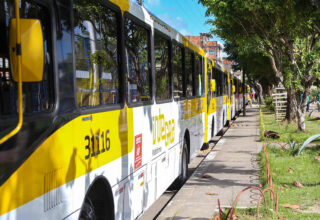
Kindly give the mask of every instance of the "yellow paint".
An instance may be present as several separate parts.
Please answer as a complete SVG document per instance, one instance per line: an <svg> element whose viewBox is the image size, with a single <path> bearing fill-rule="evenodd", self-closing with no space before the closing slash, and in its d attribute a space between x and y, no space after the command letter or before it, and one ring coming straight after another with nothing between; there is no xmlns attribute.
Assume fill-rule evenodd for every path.
<svg viewBox="0 0 320 220"><path fill-rule="evenodd" d="M262 132L261 136L263 136L265 132L265 125L263 120L263 116L262 109L261 106L259 110L260 114L260 122L262 126Z"/></svg>
<svg viewBox="0 0 320 220"><path fill-rule="evenodd" d="M210 88L211 92L215 92L216 90L216 84L215 79L211 79L210 84Z"/></svg>
<svg viewBox="0 0 320 220"><path fill-rule="evenodd" d="M197 98L195 99L190 99L184 100L184 119L188 119L200 114L204 112L204 103L205 98Z"/></svg>
<svg viewBox="0 0 320 220"><path fill-rule="evenodd" d="M227 73L228 79L228 97L227 101L228 103L228 107L227 120L231 120L231 106L232 100L231 102L232 97L231 84L231 75L228 71Z"/></svg>
<svg viewBox="0 0 320 220"><path fill-rule="evenodd" d="M184 46L189 48L190 49L198 53L199 54L204 57L205 55L205 54L204 50L198 47L186 38L187 37L182 36L182 42Z"/></svg>
<svg viewBox="0 0 320 220"><path fill-rule="evenodd" d="M122 15L124 12L128 12L130 7L129 6L129 0L111 0L109 1L119 6L122 12Z"/></svg>
<svg viewBox="0 0 320 220"><path fill-rule="evenodd" d="M216 97L213 97L210 102L210 104L208 112L209 115L215 113L217 108L217 104Z"/></svg>
<svg viewBox="0 0 320 220"><path fill-rule="evenodd" d="M228 102L228 95L224 95L223 98L223 104L227 104Z"/></svg>
<svg viewBox="0 0 320 220"><path fill-rule="evenodd" d="M21 64L22 82L41 82L43 78L44 60L44 56L43 35L40 20L34 19L20 19L21 31ZM10 19L10 37L9 42L10 48L16 48L17 41L16 36L17 31L16 26L17 19ZM10 50L10 55L11 65L13 69L13 80L18 81L17 61L17 57L16 50Z"/></svg>
<svg viewBox="0 0 320 220"><path fill-rule="evenodd" d="M10 177L0 188L0 194L2 198L0 205L0 216L42 195L55 188L63 185L89 172L121 157L131 152L133 148L133 114L132 109L126 107L124 109L90 115L81 116L68 123L59 129L41 144L35 151ZM98 155L85 159L85 156L89 153L85 146L89 143L85 138L86 136L93 137L104 135L104 140L107 134L110 139L110 149ZM56 175L55 184L45 184L45 178L48 174L59 171L59 175ZM107 146L107 143L100 138L99 141L99 149L102 150L102 145ZM94 148L97 153L98 147L98 141L94 137ZM83 118L92 118L92 120L83 120Z"/></svg>
<svg viewBox="0 0 320 220"><path fill-rule="evenodd" d="M205 101L209 98L207 97L208 95L208 89L207 85L209 82L208 83L207 71L208 73L207 66L207 59L205 56L204 61L204 88L205 88L204 90L205 94L204 109L207 109L207 101ZM208 134L208 113L207 111L203 111L205 112L205 121L204 138L204 142L208 141L207 140ZM209 67L211 71L212 69L211 64Z"/></svg>
<svg viewBox="0 0 320 220"><path fill-rule="evenodd" d="M159 114L155 116L154 115L153 126L153 144L159 143L163 141L165 142L165 146L168 146L168 144L173 143L175 138L175 123L174 119L173 119L166 121L165 122L165 118L164 114L161 114L161 110L159 108Z"/></svg>
<svg viewBox="0 0 320 220"><path fill-rule="evenodd" d="M228 111L227 120L231 120L231 106L230 99L232 98L229 98L228 101Z"/></svg>

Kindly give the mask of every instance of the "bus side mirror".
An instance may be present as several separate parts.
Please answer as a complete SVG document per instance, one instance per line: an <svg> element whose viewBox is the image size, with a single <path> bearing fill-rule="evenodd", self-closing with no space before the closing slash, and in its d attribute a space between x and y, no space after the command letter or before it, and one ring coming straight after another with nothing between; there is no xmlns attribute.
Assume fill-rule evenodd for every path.
<svg viewBox="0 0 320 220"><path fill-rule="evenodd" d="M211 79L210 84L210 90L211 92L215 92L216 88L216 83L214 79Z"/></svg>
<svg viewBox="0 0 320 220"><path fill-rule="evenodd" d="M232 93L235 93L235 86L233 84L232 89Z"/></svg>
<svg viewBox="0 0 320 220"><path fill-rule="evenodd" d="M13 80L17 82L18 81L17 60L17 50L21 50L21 64L22 82L38 82L42 81L43 77L44 65L44 56L43 35L40 20L34 19L20 19L21 33L21 48L17 48L16 38L17 38L16 22L16 18L10 19L9 38L9 44L10 64L12 72Z"/></svg>

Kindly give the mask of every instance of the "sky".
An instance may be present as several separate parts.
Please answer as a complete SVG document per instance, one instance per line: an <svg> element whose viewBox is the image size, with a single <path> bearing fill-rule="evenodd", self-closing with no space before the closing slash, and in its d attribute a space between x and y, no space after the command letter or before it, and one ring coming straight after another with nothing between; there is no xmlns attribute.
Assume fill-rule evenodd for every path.
<svg viewBox="0 0 320 220"><path fill-rule="evenodd" d="M200 33L209 33L212 26L205 23L209 18L205 16L206 8L199 4L198 5L198 0L144 0L144 5L149 11L169 25L184 35L200 36ZM219 38L215 36L210 40L219 41L220 43L224 42Z"/></svg>

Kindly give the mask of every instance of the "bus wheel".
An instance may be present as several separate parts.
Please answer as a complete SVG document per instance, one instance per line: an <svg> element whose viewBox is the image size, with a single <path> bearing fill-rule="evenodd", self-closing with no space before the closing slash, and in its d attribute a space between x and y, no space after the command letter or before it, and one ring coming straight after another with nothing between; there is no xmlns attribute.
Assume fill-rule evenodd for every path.
<svg viewBox="0 0 320 220"><path fill-rule="evenodd" d="M187 158L188 154L187 147L187 143L186 138L184 141L183 148L181 164L181 171L180 182L181 186L186 182L187 178L188 166L188 161L187 163L188 159Z"/></svg>
<svg viewBox="0 0 320 220"><path fill-rule="evenodd" d="M112 199L112 192L110 187L106 180L102 178L98 178L93 184L91 188L86 196L80 211L79 219L84 220L84 219L93 220L114 220L114 207Z"/></svg>
<svg viewBox="0 0 320 220"><path fill-rule="evenodd" d="M171 189L178 190L181 188L186 181L187 180L188 162L187 162L188 160L187 141L188 140L184 139L182 155L180 166L181 166L181 172L179 176L173 183L169 188Z"/></svg>
<svg viewBox="0 0 320 220"><path fill-rule="evenodd" d="M86 198L84 202L83 207L82 207L80 215L79 220L96 220L97 218L94 208L94 207L90 198Z"/></svg>
<svg viewBox="0 0 320 220"><path fill-rule="evenodd" d="M214 117L212 120L212 125L211 134L211 138L215 137L214 136Z"/></svg>
<svg viewBox="0 0 320 220"><path fill-rule="evenodd" d="M225 114L223 112L222 126L223 124L222 129L225 125L225 121L224 123L225 118Z"/></svg>

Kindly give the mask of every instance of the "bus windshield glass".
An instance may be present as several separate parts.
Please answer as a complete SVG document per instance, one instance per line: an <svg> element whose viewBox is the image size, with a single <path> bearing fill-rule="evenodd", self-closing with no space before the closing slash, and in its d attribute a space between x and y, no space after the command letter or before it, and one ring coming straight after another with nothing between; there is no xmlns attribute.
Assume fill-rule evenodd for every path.
<svg viewBox="0 0 320 220"><path fill-rule="evenodd" d="M43 32L45 61L44 66L43 80L40 82L23 82L23 112L25 116L30 116L41 113L50 111L53 106L54 96L53 83L51 53L51 29L49 11L43 6L28 0L22 0L20 3L20 18L30 18L40 20ZM0 137L2 137L10 131L16 124L15 120L18 116L18 98L17 83L13 79L10 65L9 50L9 31L10 19L15 17L14 4L14 0L5 0L0 2L0 86ZM10 139L0 146L0 179L7 169L12 166L23 157L29 146L28 143L24 144L17 144L17 135L26 135L27 140L29 135L22 132Z"/></svg>

